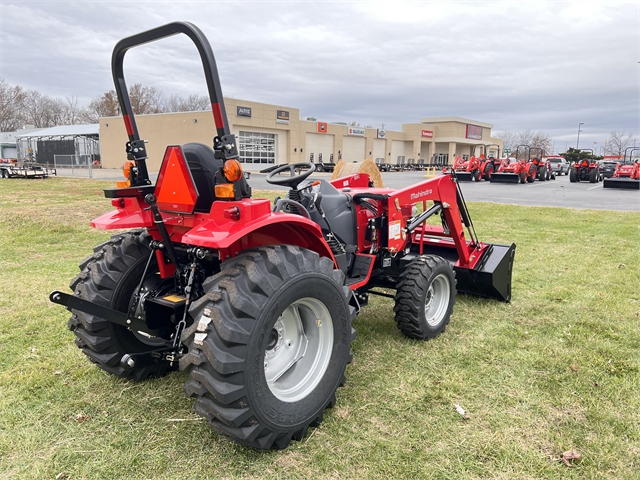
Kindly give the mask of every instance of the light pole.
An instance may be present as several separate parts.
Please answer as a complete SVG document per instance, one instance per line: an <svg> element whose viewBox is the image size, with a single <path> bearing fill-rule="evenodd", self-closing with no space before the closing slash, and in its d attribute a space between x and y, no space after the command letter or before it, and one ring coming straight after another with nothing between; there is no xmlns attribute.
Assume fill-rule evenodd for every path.
<svg viewBox="0 0 640 480"><path fill-rule="evenodd" d="M577 140L576 149L579 149L579 139L581 130L581 126L585 124L582 122L579 123L579 124Z"/></svg>

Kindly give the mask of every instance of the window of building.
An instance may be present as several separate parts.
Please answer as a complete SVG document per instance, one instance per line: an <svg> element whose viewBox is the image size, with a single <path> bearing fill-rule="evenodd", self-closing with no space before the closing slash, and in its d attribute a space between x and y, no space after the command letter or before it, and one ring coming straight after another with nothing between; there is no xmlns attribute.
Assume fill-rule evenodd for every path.
<svg viewBox="0 0 640 480"><path fill-rule="evenodd" d="M275 134L251 132L247 132L239 131L239 150L240 162L247 163L271 164L275 163L276 154L275 139Z"/></svg>

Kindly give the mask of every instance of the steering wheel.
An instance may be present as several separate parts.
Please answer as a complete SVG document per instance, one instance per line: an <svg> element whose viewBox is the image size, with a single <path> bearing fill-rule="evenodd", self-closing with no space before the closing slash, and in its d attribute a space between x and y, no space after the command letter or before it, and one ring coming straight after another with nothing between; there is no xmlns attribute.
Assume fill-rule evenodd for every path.
<svg viewBox="0 0 640 480"><path fill-rule="evenodd" d="M298 185L315 171L315 164L307 162L300 162L302 163L288 164L278 167L269 173L266 178L267 183L278 185L287 186L290 188L295 189ZM285 171L289 171L291 176L287 177L285 176L279 177L276 176ZM296 169L305 171L296 175L295 173Z"/></svg>

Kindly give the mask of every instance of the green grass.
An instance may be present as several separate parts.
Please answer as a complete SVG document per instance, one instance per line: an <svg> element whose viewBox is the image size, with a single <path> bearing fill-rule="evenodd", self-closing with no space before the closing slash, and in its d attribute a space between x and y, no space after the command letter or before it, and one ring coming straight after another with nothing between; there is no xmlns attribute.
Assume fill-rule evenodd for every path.
<svg viewBox="0 0 640 480"><path fill-rule="evenodd" d="M448 331L431 342L407 340L395 327L391 300L375 297L355 321L354 361L347 369L347 385L338 391L338 404L305 439L280 452L260 452L243 448L217 435L192 411L192 402L180 389L186 378L182 373L139 383L114 378L95 367L80 352L66 326L68 311L47 301L50 290L64 289L76 274L78 263L111 234L89 228L90 219L112 209L102 193L108 182L54 178L45 181L5 180L0 185L0 477L5 478L94 478L424 478L569 479L638 478L640 470L640 241L640 214L469 203L479 237L486 242L517 243L511 304L459 295ZM582 454L579 462L569 468L559 460L563 452L574 448ZM454 403L469 411L466 420L456 412Z"/></svg>

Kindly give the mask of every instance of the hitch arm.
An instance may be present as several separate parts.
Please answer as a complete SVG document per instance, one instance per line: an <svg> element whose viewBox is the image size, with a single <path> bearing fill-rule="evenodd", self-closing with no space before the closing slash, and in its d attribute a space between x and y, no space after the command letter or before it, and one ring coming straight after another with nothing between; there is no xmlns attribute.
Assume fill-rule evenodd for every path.
<svg viewBox="0 0 640 480"><path fill-rule="evenodd" d="M159 336L162 332L158 330L149 329L146 323L135 318L130 318L127 314L86 300L74 295L70 295L59 291L52 291L49 297L51 302L92 315L102 318L106 320L136 331L141 331L154 336Z"/></svg>

